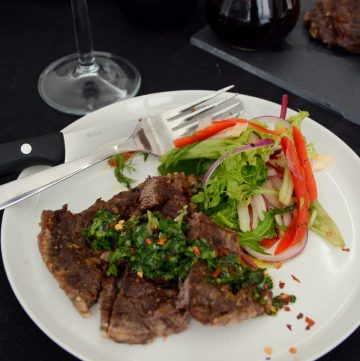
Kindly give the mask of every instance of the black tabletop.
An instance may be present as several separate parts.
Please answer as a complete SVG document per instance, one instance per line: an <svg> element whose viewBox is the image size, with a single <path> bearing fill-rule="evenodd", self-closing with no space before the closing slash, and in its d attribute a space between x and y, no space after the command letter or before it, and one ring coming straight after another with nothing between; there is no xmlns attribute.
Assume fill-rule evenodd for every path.
<svg viewBox="0 0 360 361"><path fill-rule="evenodd" d="M142 83L139 95L163 91L187 89L218 89L234 82L238 92L278 102L284 90L249 74L190 45L189 38L206 24L203 14L203 1L199 1L197 8L182 26L153 30L140 28L124 16L119 6L120 0L88 0L95 49L114 53L120 55L136 64L142 75ZM59 130L74 121L78 117L62 114L48 107L40 98L37 91L37 81L40 73L50 62L75 51L70 5L70 1L24 0L2 1L0 18L0 143L25 137L45 134ZM46 336L31 320L20 306L11 289L1 263L0 278L0 360L50 360L55 361L76 360L73 356L63 350ZM312 118L327 128L348 144L360 156L360 127L345 120L340 116L312 104L290 93L290 108L308 110ZM322 357L321 361L360 360L360 350L358 346L360 338L360 330L357 330L334 350ZM16 174L0 179L1 184L14 179ZM346 85L339 84L339 89Z"/></svg>

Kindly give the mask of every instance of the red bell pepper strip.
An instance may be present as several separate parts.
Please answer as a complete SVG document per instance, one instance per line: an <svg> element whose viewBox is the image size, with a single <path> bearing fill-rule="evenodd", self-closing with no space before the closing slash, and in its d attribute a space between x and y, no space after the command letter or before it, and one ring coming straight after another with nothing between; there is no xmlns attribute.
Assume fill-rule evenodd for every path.
<svg viewBox="0 0 360 361"><path fill-rule="evenodd" d="M293 180L295 193L297 200L297 209L294 213L293 218L287 230L275 249L275 255L280 254L293 245L301 241L305 237L308 230L309 212L309 197L306 186L305 178L296 150L295 146L291 140L287 137L282 137L281 142L282 148L285 155L290 172Z"/></svg>
<svg viewBox="0 0 360 361"><path fill-rule="evenodd" d="M262 246L266 249L268 249L272 247L279 239L278 237L273 237L275 238L265 238L260 241L261 246Z"/></svg>
<svg viewBox="0 0 360 361"><path fill-rule="evenodd" d="M275 130L268 129L256 123L249 121L248 124L253 128L264 133L273 135L277 136L281 136L283 133L283 131Z"/></svg>
<svg viewBox="0 0 360 361"><path fill-rule="evenodd" d="M315 178L311 166L308 156L305 141L300 129L297 127L293 127L293 137L298 157L304 173L306 185L310 200L312 202L317 199L317 188Z"/></svg>
<svg viewBox="0 0 360 361"><path fill-rule="evenodd" d="M236 124L236 120L223 120L214 122L209 126L203 129L201 129L188 136L182 137L174 140L173 143L176 147L183 147L191 144L196 142L204 140L218 133L223 130L233 126Z"/></svg>
<svg viewBox="0 0 360 361"><path fill-rule="evenodd" d="M219 120L214 120L211 125L203 129L201 129L188 136L185 136L174 140L173 143L176 147L181 147L189 145L196 142L204 140L220 132L221 131L233 126L238 123L247 124L253 128L264 133L273 135L277 136L281 136L285 130L281 131L277 130L271 130L264 127L260 125L242 118L229 118L231 119Z"/></svg>
<svg viewBox="0 0 360 361"><path fill-rule="evenodd" d="M307 191L305 177L300 163L296 151L296 149L292 141L287 137L282 137L281 142L282 148L293 180L295 193L297 200L298 205L304 204L308 209L310 203L309 202L309 197Z"/></svg>
<svg viewBox="0 0 360 361"><path fill-rule="evenodd" d="M279 243L278 243L274 252L274 255L278 255L286 250L292 245L296 229L297 219L297 210L295 210L292 220L290 224L285 232L284 236L280 239Z"/></svg>

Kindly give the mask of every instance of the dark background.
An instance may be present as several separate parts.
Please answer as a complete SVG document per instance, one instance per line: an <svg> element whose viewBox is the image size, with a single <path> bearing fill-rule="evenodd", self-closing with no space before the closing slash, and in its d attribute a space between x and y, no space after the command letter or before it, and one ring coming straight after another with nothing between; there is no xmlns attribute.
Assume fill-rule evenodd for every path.
<svg viewBox="0 0 360 361"><path fill-rule="evenodd" d="M120 0L88 0L95 50L107 51L123 56L136 64L142 75L142 84L139 95L165 91L187 89L218 89L230 84L235 84L238 92L279 102L284 91L190 45L190 37L205 25L202 0L198 4L191 16L180 26L158 30L142 29L125 17L119 6ZM49 108L40 98L37 91L37 80L43 69L51 62L75 51L70 5L70 1L32 0L15 1L7 0L1 2L0 15L0 143L21 138L49 133L60 130L78 118L63 114ZM1 263L0 270L0 360L45 360L60 361L75 360L75 358L59 347L37 328L20 306L11 289ZM347 143L359 156L360 152L360 127L345 120L290 93L290 108L308 110L312 118L326 127ZM360 361L360 350L358 346L360 338L360 331L358 330L334 350L322 358L321 361ZM15 179L15 174L0 179L0 184ZM166 0L173 3L172 13L176 14L176 0ZM339 84L339 90L346 85ZM151 13L146 17L151 21Z"/></svg>

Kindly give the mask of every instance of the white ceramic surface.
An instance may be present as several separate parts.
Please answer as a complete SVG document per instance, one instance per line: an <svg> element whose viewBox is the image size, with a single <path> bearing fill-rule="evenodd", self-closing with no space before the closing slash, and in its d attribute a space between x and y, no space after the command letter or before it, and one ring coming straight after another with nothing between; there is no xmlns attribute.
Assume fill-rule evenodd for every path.
<svg viewBox="0 0 360 361"><path fill-rule="evenodd" d="M360 249L356 242L360 237L360 160L353 151L331 132L309 118L303 122L303 130L308 140L315 143L319 152L332 155L336 158L324 172L316 174L319 191L319 199L340 227L350 252L334 249L311 232L306 250L298 257L277 270L270 270L277 292L279 280L285 282L284 292L296 294L297 300L289 312L282 312L276 317L265 316L224 327L205 327L193 321L187 331L169 337L165 340L160 338L150 345L142 346L132 346L116 343L100 337L98 308L94 307L91 318L84 319L76 311L42 261L37 245L40 215L43 209L57 209L67 202L71 211L78 212L89 206L99 197L108 199L122 189L116 181L112 171L104 162L40 194L6 210L2 221L2 253L7 276L20 303L36 324L51 338L62 347L82 360L93 361L105 360L110 361L200 361L231 361L235 360L262 361L267 357L263 348L267 346L273 349L272 361L300 361L314 360L329 351L347 337L360 323L360 294L358 278L360 271ZM136 120L142 115L151 114L206 94L206 91L180 91L153 94L139 97L117 103L85 116L72 124L69 129L77 129L117 120L127 135L133 128ZM281 106L261 99L240 95L247 110L245 116L278 115ZM150 157L146 164L138 157L135 178L141 182L148 175L156 175L157 159ZM305 321L296 319L299 311L317 322L310 331L305 330ZM299 350L295 356L288 351L293 345ZM302 283L295 282L290 275L295 275ZM34 172L39 168L32 168L26 172ZM287 328L287 324L292 324L292 332Z"/></svg>

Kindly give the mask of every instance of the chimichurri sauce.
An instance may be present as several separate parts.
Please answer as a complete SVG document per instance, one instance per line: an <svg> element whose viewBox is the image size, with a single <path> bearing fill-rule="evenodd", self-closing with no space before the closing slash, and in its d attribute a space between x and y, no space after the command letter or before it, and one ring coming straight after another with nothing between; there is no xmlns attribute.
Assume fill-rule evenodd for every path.
<svg viewBox="0 0 360 361"><path fill-rule="evenodd" d="M126 264L140 278L144 277L152 281L176 284L186 278L192 267L196 262L203 261L207 263L208 271L207 281L212 284L219 285L225 284L230 285L234 293L245 287L252 287L254 299L263 304L269 302L270 295L273 284L270 276L266 274L264 269L253 269L243 264L238 256L230 252L218 252L210 246L206 239L193 240L187 239L188 226L185 221L186 209L185 207L174 220L163 218L160 213L147 211L146 215L123 220L119 216L105 210L99 210L88 228L83 229L83 235L92 242L92 246L96 250L110 251L111 255L108 268L106 272L107 276L118 276L122 267ZM276 298L276 307L269 308L269 313L274 313L285 304L295 301L294 297Z"/></svg>

